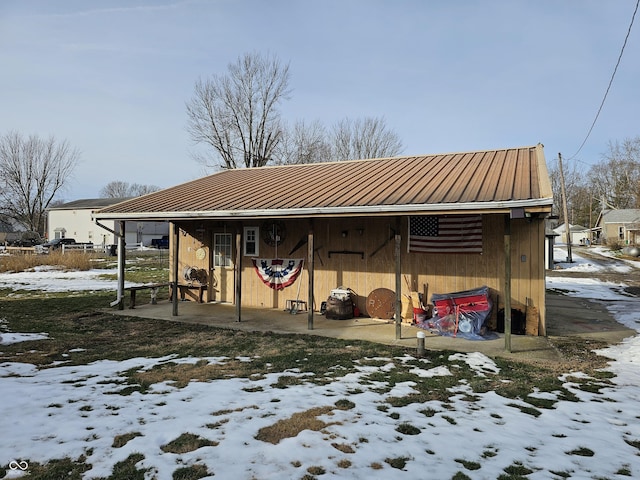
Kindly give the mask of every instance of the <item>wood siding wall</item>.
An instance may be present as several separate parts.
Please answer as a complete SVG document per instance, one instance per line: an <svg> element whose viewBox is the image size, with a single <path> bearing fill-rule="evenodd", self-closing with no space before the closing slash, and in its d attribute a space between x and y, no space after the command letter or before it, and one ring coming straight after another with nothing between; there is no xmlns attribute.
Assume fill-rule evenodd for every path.
<svg viewBox="0 0 640 480"><path fill-rule="evenodd" d="M321 302L326 300L331 290L343 286L351 289L358 295L357 306L366 314L366 297L375 289L382 287L395 290L395 267L393 233L396 223L396 217L359 217L355 218L314 218L315 247L314 310L319 310ZM408 217L401 218L402 252L402 274L421 292L424 285L428 285L428 294L453 292L486 286L492 289L501 305L504 280L504 215L483 215L483 254L407 254ZM513 219L511 224L512 266L512 303L514 308L536 307L539 314L539 325L527 324L527 333L544 334L545 293L544 240L544 219ZM241 222L202 222L180 223L180 227L185 234L180 236L179 278L186 266L206 269L212 278L205 300L233 301L233 270L213 268L213 234L224 232L235 235L244 226L258 227L262 230L264 221L248 221ZM287 300L295 299L299 292L299 299L307 301L308 294L307 245L289 254L300 240L307 237L309 229L309 219L283 221L287 234L277 249L277 258L305 258L305 267L299 279L291 286L281 291L271 289L262 283L255 272L250 257L242 256L242 306L284 309ZM276 258L276 248L270 246L260 239L259 252L261 258ZM198 259L196 253L200 247L206 251L205 259ZM410 293L403 278L403 293ZM373 253L386 242L386 246Z"/></svg>

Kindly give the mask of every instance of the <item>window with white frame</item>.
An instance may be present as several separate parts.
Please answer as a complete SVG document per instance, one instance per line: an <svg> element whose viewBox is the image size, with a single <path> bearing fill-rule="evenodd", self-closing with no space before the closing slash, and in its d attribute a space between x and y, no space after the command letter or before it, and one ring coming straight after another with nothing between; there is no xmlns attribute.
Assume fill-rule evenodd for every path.
<svg viewBox="0 0 640 480"><path fill-rule="evenodd" d="M214 267L232 267L232 235L225 233L214 233Z"/></svg>
<svg viewBox="0 0 640 480"><path fill-rule="evenodd" d="M244 256L259 256L259 227L244 227Z"/></svg>
<svg viewBox="0 0 640 480"><path fill-rule="evenodd" d="M618 235L620 240L623 240L624 238L624 226L619 226L618 229Z"/></svg>

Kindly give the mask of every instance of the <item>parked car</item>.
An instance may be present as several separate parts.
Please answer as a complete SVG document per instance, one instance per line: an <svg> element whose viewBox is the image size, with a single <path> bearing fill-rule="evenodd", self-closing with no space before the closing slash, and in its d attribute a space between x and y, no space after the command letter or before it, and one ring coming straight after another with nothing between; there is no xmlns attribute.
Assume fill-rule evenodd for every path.
<svg viewBox="0 0 640 480"><path fill-rule="evenodd" d="M55 238L41 245L45 251L56 250L62 247L62 245L75 245L76 243L75 238Z"/></svg>
<svg viewBox="0 0 640 480"><path fill-rule="evenodd" d="M6 246L13 247L33 247L42 243L43 241L38 232L32 231L19 231L15 232L0 232L0 243Z"/></svg>
<svg viewBox="0 0 640 480"><path fill-rule="evenodd" d="M86 243L80 243L76 242L74 238L55 238L41 245L41 248L44 253L62 248L63 245L67 245L82 246L84 245L93 247L93 243L90 242Z"/></svg>
<svg viewBox="0 0 640 480"><path fill-rule="evenodd" d="M24 247L34 247L43 243L43 241L38 232L32 231L26 231L21 234L20 238L13 243L13 246Z"/></svg>
<svg viewBox="0 0 640 480"><path fill-rule="evenodd" d="M168 249L169 247L169 237L165 235L161 238L155 238L151 240L151 246L160 249Z"/></svg>

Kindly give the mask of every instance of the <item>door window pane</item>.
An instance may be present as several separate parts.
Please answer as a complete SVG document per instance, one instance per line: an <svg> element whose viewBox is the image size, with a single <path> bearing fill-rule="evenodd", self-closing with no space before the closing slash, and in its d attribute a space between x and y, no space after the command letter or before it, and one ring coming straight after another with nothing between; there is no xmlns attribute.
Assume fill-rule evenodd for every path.
<svg viewBox="0 0 640 480"><path fill-rule="evenodd" d="M220 234L216 233L214 236L214 267L228 267L232 266L232 234Z"/></svg>

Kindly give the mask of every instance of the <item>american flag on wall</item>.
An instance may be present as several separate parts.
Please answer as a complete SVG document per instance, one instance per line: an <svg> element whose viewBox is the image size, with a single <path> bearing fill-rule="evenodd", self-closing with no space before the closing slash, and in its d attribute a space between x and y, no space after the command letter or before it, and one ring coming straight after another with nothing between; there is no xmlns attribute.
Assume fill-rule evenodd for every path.
<svg viewBox="0 0 640 480"><path fill-rule="evenodd" d="M408 251L420 253L482 253L483 238L482 221L482 215L453 215L449 216L411 216L409 222L409 234Z"/></svg>

